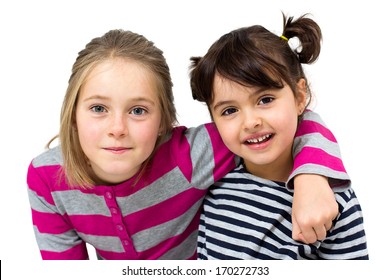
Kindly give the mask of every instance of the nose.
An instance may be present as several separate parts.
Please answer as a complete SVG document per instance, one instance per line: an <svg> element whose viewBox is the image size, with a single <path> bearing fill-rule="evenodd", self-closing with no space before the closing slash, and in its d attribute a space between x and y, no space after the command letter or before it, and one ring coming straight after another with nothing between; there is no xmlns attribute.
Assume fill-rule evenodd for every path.
<svg viewBox="0 0 390 280"><path fill-rule="evenodd" d="M262 118L254 112L252 111L244 113L244 117L243 126L244 130L250 132L259 128L263 123Z"/></svg>
<svg viewBox="0 0 390 280"><path fill-rule="evenodd" d="M127 135L128 133L128 129L127 124L126 117L122 115L115 115L117 116L113 116L111 121L109 125L109 136L117 138L120 138Z"/></svg>

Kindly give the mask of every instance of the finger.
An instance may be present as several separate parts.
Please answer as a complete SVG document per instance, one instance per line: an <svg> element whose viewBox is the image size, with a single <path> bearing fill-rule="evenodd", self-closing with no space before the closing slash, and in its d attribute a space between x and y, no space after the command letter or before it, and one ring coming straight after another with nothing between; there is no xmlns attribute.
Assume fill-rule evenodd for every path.
<svg viewBox="0 0 390 280"><path fill-rule="evenodd" d="M301 232L306 242L304 243L308 244L313 243L317 241L317 235L313 227L304 225L301 224L300 226Z"/></svg>
<svg viewBox="0 0 390 280"><path fill-rule="evenodd" d="M306 240L305 244L310 244L315 242L319 239L317 239L317 235L314 229L312 228L307 228L302 230L302 235L303 235L305 240Z"/></svg>
<svg viewBox="0 0 390 280"><path fill-rule="evenodd" d="M305 241L303 234L302 236L301 230L296 220L294 215L292 215L292 238L297 241L300 241L306 243L306 239Z"/></svg>
<svg viewBox="0 0 390 280"><path fill-rule="evenodd" d="M304 235L300 232L298 235L297 239L295 240L300 241L306 244L310 244L309 243L305 238Z"/></svg>
<svg viewBox="0 0 390 280"><path fill-rule="evenodd" d="M329 221L327 222L326 222L324 226L325 226L326 231L328 231L332 228L333 224L333 221Z"/></svg>
<svg viewBox="0 0 390 280"><path fill-rule="evenodd" d="M326 227L325 225L322 226L314 228L313 229L317 237L317 240L324 240L326 237L327 232Z"/></svg>
<svg viewBox="0 0 390 280"><path fill-rule="evenodd" d="M294 215L292 215L292 223L293 235L293 239L299 241L303 242L307 244L316 242L317 241L317 237L315 232L313 228L309 226L305 227L300 226L297 222Z"/></svg>

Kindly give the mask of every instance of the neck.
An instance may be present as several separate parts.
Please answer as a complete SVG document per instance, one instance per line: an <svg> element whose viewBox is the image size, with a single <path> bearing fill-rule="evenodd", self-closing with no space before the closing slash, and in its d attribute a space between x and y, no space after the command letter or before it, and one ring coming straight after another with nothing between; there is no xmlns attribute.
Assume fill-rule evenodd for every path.
<svg viewBox="0 0 390 280"><path fill-rule="evenodd" d="M247 171L253 175L265 179L273 181L283 182L287 182L288 178L292 171L294 162L290 152L287 156L281 156L271 163L258 165L251 162L244 161Z"/></svg>

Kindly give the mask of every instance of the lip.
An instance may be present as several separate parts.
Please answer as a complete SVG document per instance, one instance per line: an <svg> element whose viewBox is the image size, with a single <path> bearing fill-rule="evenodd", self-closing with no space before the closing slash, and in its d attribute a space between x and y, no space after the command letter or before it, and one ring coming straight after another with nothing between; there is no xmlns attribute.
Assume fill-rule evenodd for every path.
<svg viewBox="0 0 390 280"><path fill-rule="evenodd" d="M262 132L264 133L259 133L253 134L244 138L242 144L251 149L256 150L262 150L268 147L273 139L275 134L270 132ZM261 139L262 139L265 138L264 141L256 142L256 140ZM249 142L252 141L251 143Z"/></svg>
<svg viewBox="0 0 390 280"><path fill-rule="evenodd" d="M244 145L247 141L254 139L257 139L265 137L263 136L272 135L273 137L274 133L268 132L264 132L260 133L252 134L244 138L243 141Z"/></svg>
<svg viewBox="0 0 390 280"><path fill-rule="evenodd" d="M114 154L122 154L130 150L132 148L124 147L106 147L102 149L109 152L110 152Z"/></svg>

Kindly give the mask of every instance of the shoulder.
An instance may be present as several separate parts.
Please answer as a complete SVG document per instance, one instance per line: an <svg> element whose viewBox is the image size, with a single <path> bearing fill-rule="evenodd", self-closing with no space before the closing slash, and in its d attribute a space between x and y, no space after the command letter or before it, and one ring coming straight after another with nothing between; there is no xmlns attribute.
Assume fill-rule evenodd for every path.
<svg viewBox="0 0 390 280"><path fill-rule="evenodd" d="M62 155L60 145L55 147L47 150L36 157L32 160L32 166L36 168L39 167L43 166L62 165L63 163Z"/></svg>
<svg viewBox="0 0 390 280"><path fill-rule="evenodd" d="M357 200L356 194L355 193L351 186L345 186L347 187L337 188L334 189L335 197L338 203L342 206L344 206L352 202L354 203L358 203Z"/></svg>
<svg viewBox="0 0 390 280"><path fill-rule="evenodd" d="M170 145L174 147L178 147L185 146L194 147L194 146L198 148L203 146L207 146L211 147L215 146L219 146L222 144L222 140L214 123L206 123L208 124L203 124L196 127L192 127L188 128L184 126L179 126L174 128L171 133L164 142L166 145Z"/></svg>
<svg viewBox="0 0 390 280"><path fill-rule="evenodd" d="M352 216L356 216L358 217L362 216L362 213L361 206L354 190L350 186L343 189L345 190L342 191L335 191L335 197L337 202L339 206L340 215L337 220L341 220L352 215Z"/></svg>
<svg viewBox="0 0 390 280"><path fill-rule="evenodd" d="M216 127L214 123L207 123L195 127L191 127L189 128L185 126L178 126L174 128L172 133L172 137L177 137L185 135L187 137L202 137L202 135L211 135L218 134L217 128Z"/></svg>
<svg viewBox="0 0 390 280"><path fill-rule="evenodd" d="M322 120L319 114L311 110L307 109L307 111L306 109L303 115L304 119L305 120L317 122L322 122Z"/></svg>
<svg viewBox="0 0 390 280"><path fill-rule="evenodd" d="M42 196L45 196L49 201L51 191L58 189L62 185L67 188L66 184L62 183L62 157L61 150L59 146L57 146L42 153L33 159L30 164L28 169L27 176L27 184L30 190Z"/></svg>

